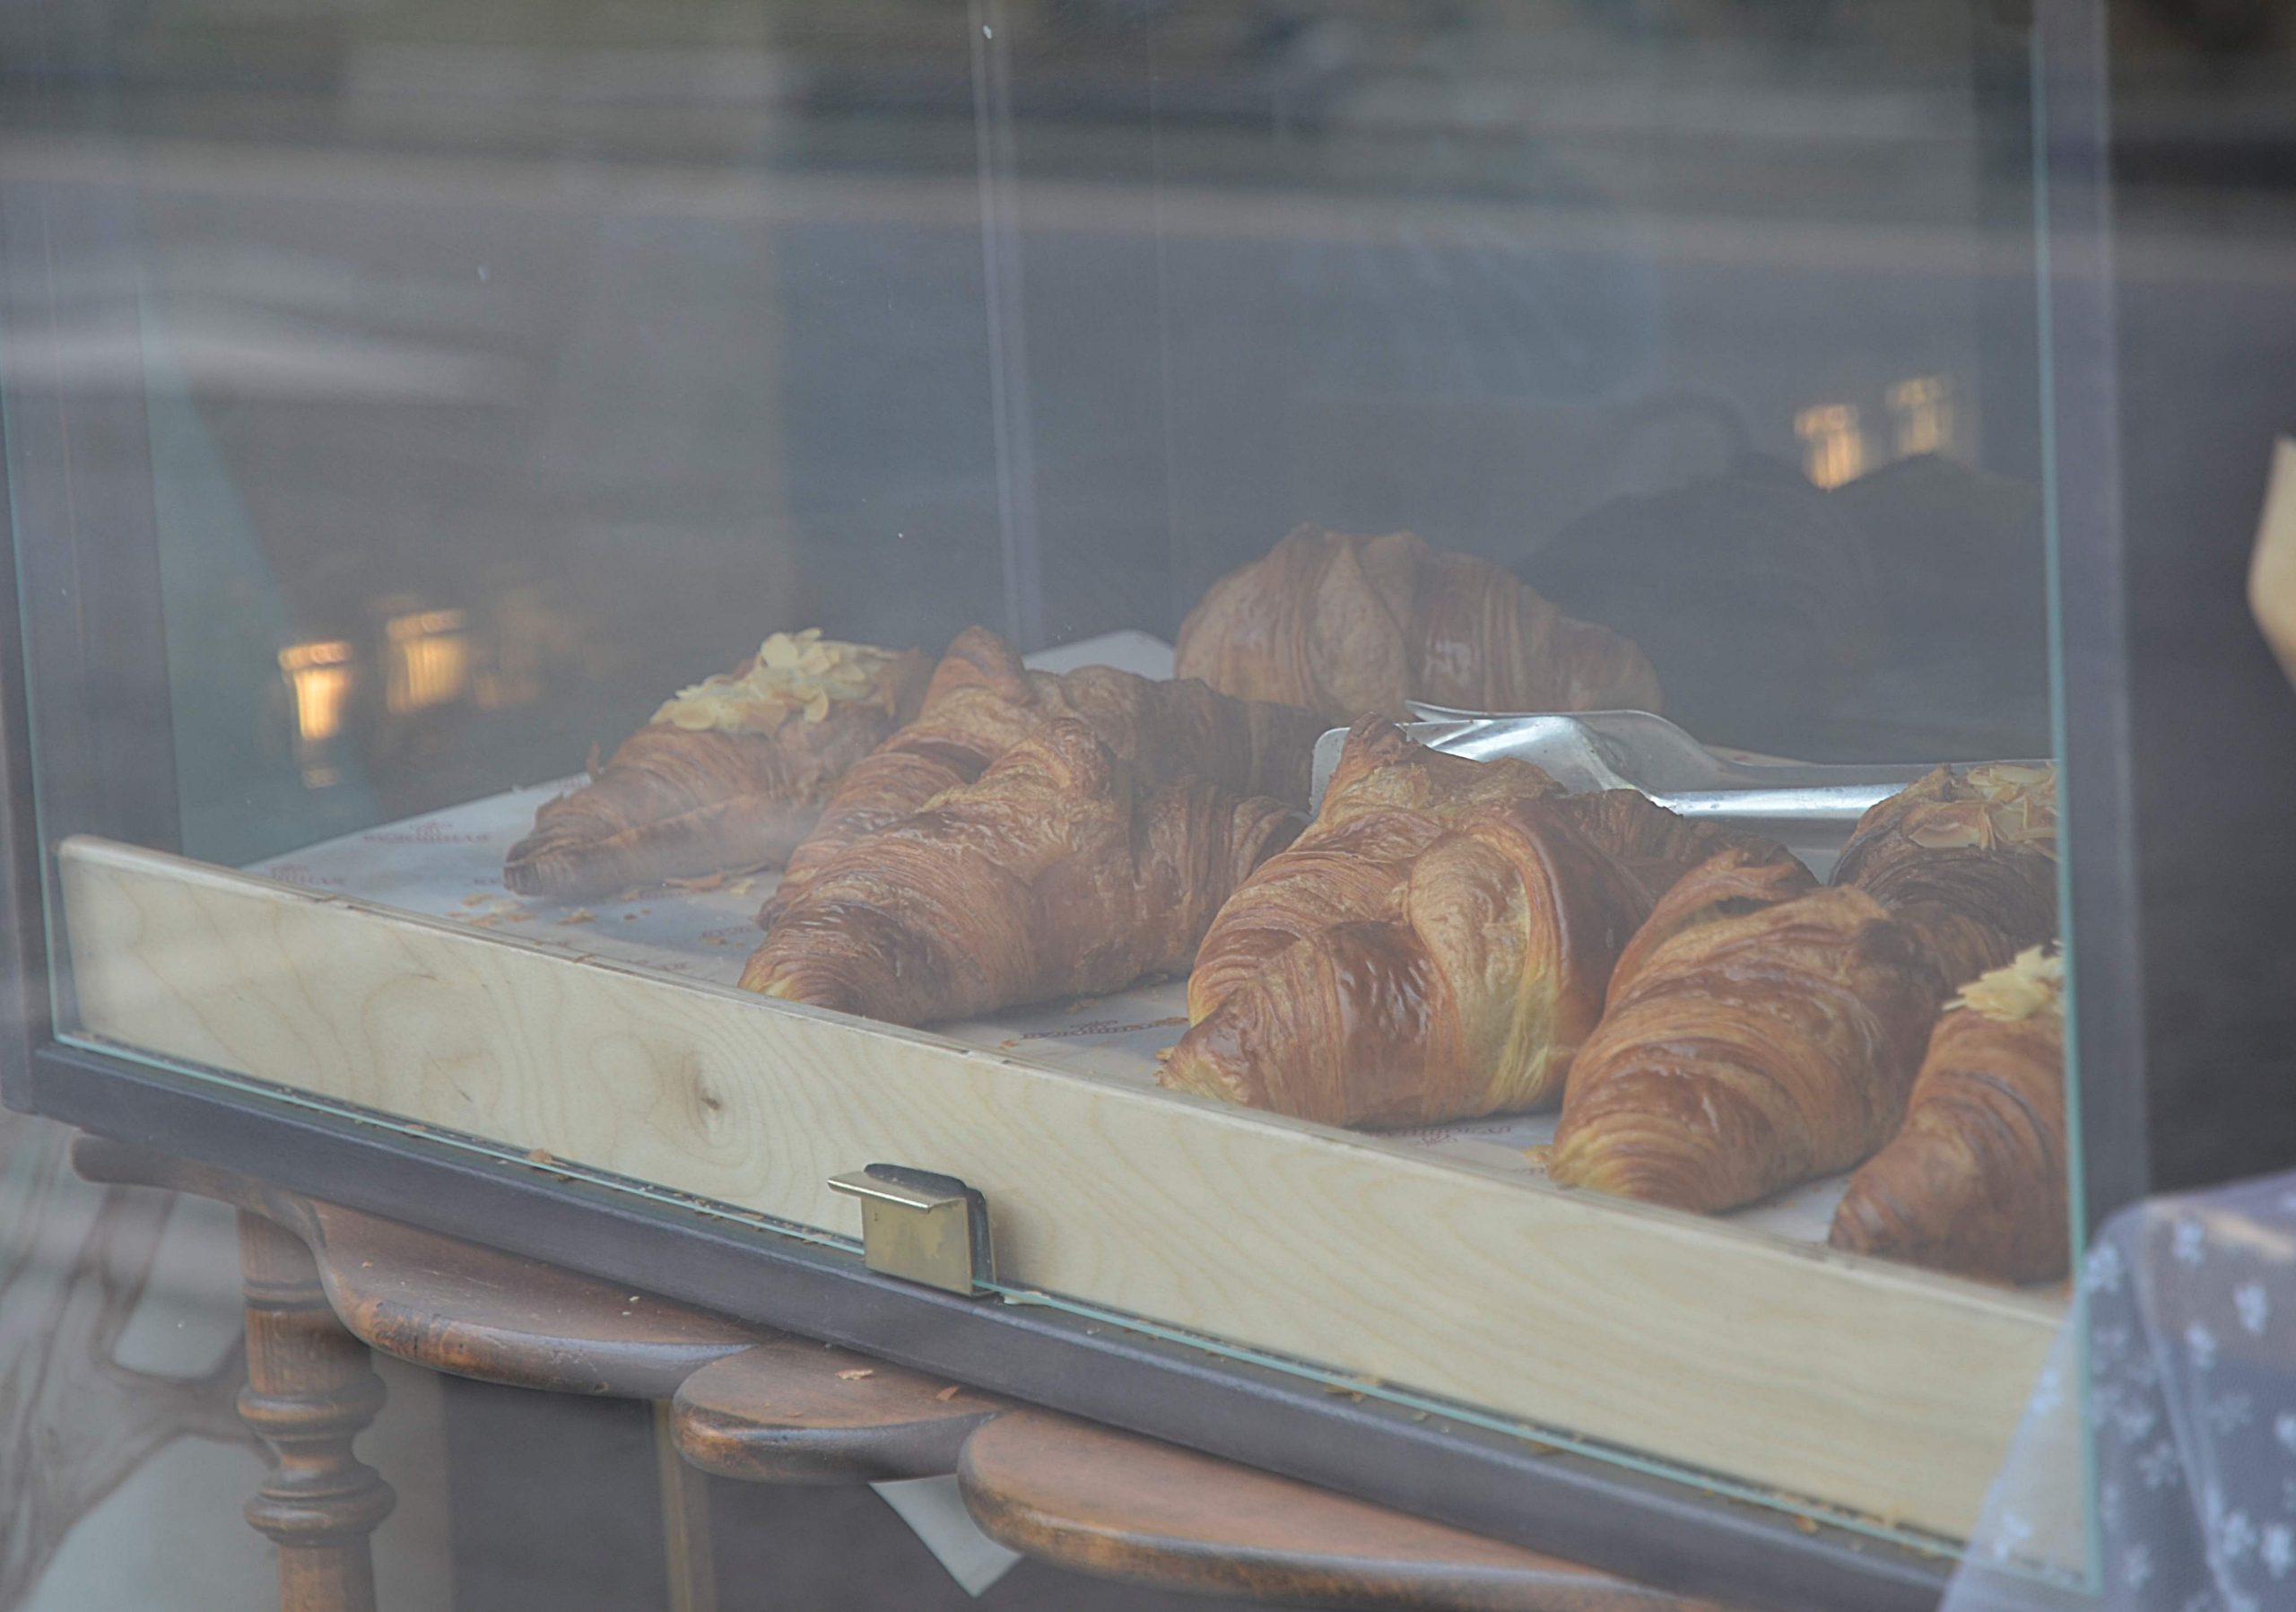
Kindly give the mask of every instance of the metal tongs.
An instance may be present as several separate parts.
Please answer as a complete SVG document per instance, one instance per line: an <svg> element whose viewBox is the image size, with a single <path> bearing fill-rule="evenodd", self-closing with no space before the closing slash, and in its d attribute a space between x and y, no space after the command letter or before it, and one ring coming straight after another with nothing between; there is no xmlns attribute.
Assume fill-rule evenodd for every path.
<svg viewBox="0 0 2296 1612"><path fill-rule="evenodd" d="M1510 755L1534 762L1573 793L1630 788L1683 816L1719 819L1773 837L1796 851L1839 851L1865 811L1930 771L1934 764L1818 764L1730 760L1705 747L1683 729L1656 715L1633 710L1512 716L1460 711L1413 701L1404 731L1432 748L1482 760ZM1313 793L1318 807L1338 761L1346 729L1323 734L1314 753Z"/></svg>

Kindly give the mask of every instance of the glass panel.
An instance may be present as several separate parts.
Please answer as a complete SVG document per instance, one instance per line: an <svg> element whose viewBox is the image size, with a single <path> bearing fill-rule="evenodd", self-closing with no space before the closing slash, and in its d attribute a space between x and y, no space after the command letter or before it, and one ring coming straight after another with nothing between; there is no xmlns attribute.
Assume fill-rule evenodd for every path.
<svg viewBox="0 0 2296 1612"><path fill-rule="evenodd" d="M602 8L406 0L312 13L215 0L25 14L8 109L5 416L63 1033L207 1077L284 1086L573 1173L853 1239L824 1177L879 1159L967 1175L1001 1207L1003 1289L1891 1538L1960 1536L2049 1345L2069 1257L2048 562L2049 356L2032 27L1988 4L1048 0Z"/></svg>

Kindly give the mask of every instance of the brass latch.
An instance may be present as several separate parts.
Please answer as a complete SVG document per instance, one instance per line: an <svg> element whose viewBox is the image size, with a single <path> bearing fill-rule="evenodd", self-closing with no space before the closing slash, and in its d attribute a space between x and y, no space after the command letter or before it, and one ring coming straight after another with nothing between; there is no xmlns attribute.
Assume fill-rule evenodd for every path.
<svg viewBox="0 0 2296 1612"><path fill-rule="evenodd" d="M830 1189L860 1200L865 1265L873 1270L969 1297L987 1293L995 1277L986 1201L982 1194L955 1177L898 1165L875 1163L860 1172L831 1178Z"/></svg>

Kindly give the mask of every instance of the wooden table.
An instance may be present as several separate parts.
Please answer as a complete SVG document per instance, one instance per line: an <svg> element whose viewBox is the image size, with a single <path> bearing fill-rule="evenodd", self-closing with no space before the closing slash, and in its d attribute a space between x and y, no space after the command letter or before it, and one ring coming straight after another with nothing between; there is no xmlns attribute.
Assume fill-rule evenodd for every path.
<svg viewBox="0 0 2296 1612"><path fill-rule="evenodd" d="M1271 1603L1370 1608L1486 1608L1495 1612L1720 1612L1712 1606L1138 1436L1014 1404L847 1351L761 1329L312 1198L206 1166L83 1136L74 1162L89 1179L192 1192L237 1207L247 1311L248 1382L239 1405L274 1459L246 1514L279 1547L282 1612L374 1612L370 1535L393 1507L392 1489L352 1449L384 1399L369 1348L447 1373L535 1390L649 1400L656 1406L674 1605L681 1612L714 1612L703 1473L764 1484L855 1484L956 1474L967 1508L987 1535L1023 1555L1101 1577Z"/></svg>

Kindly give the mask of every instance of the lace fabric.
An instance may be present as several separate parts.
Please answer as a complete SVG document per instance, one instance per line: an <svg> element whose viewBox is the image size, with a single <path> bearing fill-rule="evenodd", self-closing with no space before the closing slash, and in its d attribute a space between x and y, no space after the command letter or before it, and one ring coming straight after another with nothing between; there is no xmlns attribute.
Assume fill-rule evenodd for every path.
<svg viewBox="0 0 2296 1612"><path fill-rule="evenodd" d="M2088 1590L2102 1612L2259 1612L2296 1607L2296 1173L2135 1206L2109 1221L2084 1259L2073 1311L2041 1378L1942 1612L2065 1606L2067 1590ZM2083 1441L2096 1476L2094 1542L2084 1529Z"/></svg>

